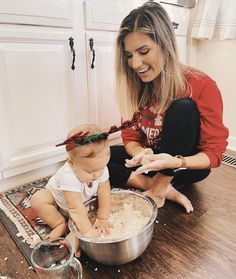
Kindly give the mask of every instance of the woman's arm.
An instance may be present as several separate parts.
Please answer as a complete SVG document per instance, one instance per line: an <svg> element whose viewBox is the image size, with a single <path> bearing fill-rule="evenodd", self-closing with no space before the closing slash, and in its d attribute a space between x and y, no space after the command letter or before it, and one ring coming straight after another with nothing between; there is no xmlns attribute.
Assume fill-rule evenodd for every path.
<svg viewBox="0 0 236 279"><path fill-rule="evenodd" d="M210 166L210 161L207 155L201 152L196 154L197 155L183 157L183 159L169 155L169 154L164 153L149 155L145 155L143 158L143 166L139 167L136 171L131 174L131 178L137 175L147 171L156 171L166 169L177 169L183 167L183 160L185 161L185 167L188 169L206 169ZM132 160L136 158L135 157L126 164L126 166L131 167L132 167Z"/></svg>
<svg viewBox="0 0 236 279"><path fill-rule="evenodd" d="M208 156L204 153L200 152L194 155L190 156L188 156L184 157L186 161L186 168L189 169L206 169L210 167L210 160Z"/></svg>
<svg viewBox="0 0 236 279"><path fill-rule="evenodd" d="M229 133L228 129L224 126L223 121L223 104L220 90L212 79L201 74L199 77L203 76L203 79L195 79L198 84L193 85L196 88L201 88L197 90L193 90L192 95L192 99L196 104L200 113L201 122L200 129L200 139L198 145L199 151L203 153L208 157L210 161L209 168L215 168L219 166L221 162L222 156L226 149L227 144L227 140ZM190 168L193 164L199 166L198 156L195 158L190 158Z"/></svg>
<svg viewBox="0 0 236 279"><path fill-rule="evenodd" d="M143 148L142 146L139 142L133 141L131 142L130 142L124 146L127 153L132 157L133 157L139 153L144 150L144 146Z"/></svg>

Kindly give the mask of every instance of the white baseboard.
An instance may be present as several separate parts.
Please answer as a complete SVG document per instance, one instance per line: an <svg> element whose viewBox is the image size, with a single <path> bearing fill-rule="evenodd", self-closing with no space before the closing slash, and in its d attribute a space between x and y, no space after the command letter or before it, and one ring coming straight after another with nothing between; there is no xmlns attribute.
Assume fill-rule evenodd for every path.
<svg viewBox="0 0 236 279"><path fill-rule="evenodd" d="M64 162L60 162L46 167L35 170L30 171L19 175L14 176L1 180L0 181L0 192L2 192L13 188L19 186L33 181L50 175L54 174L58 169Z"/></svg>
<svg viewBox="0 0 236 279"><path fill-rule="evenodd" d="M60 163L53 164L46 167L35 170L30 171L19 175L14 176L1 180L0 181L0 192L2 192L10 189L20 185L28 183L46 176L53 175L64 162L60 162ZM236 151L236 137L229 136L227 150L234 151ZM112 141L111 139L111 145L113 144L117 144L121 143L121 141L117 139L113 139Z"/></svg>
<svg viewBox="0 0 236 279"><path fill-rule="evenodd" d="M228 144L227 149L231 151L236 151L236 137L229 136L228 140Z"/></svg>

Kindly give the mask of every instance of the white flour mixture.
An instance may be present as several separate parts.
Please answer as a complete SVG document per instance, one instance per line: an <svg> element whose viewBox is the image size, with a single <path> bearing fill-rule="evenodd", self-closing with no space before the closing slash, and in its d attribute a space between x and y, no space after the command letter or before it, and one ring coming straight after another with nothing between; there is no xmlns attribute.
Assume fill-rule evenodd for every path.
<svg viewBox="0 0 236 279"><path fill-rule="evenodd" d="M124 203L123 207L121 208L117 211L110 214L109 220L112 227L110 230L112 232L107 236L102 236L99 238L104 239L114 239L124 237L129 235L134 234L139 231L142 227L146 225L150 219L149 217L145 216L141 213L141 211L136 210L133 208L133 204L128 203Z"/></svg>

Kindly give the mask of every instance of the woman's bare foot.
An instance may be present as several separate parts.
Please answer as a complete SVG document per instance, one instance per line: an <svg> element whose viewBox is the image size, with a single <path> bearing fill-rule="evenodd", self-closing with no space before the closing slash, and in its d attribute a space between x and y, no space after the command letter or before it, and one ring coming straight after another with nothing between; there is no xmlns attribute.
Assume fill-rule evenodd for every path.
<svg viewBox="0 0 236 279"><path fill-rule="evenodd" d="M46 239L50 239L60 237L64 235L66 232L67 234L68 228L66 221L65 223L60 224L53 229L45 238Z"/></svg>
<svg viewBox="0 0 236 279"><path fill-rule="evenodd" d="M74 248L75 252L75 256L79 258L81 254L80 251L79 245L79 241L77 237L74 236L72 232L71 232L64 238L69 241Z"/></svg>
<svg viewBox="0 0 236 279"><path fill-rule="evenodd" d="M165 196L160 196L162 195L158 196L154 195L152 191L150 190L146 190L148 191L144 191L143 194L148 196L152 198L156 204L158 208L160 208L164 206L165 202Z"/></svg>
<svg viewBox="0 0 236 279"><path fill-rule="evenodd" d="M178 191L170 184L169 184L167 189L166 198L168 200L178 203L184 207L187 213L193 212L193 207L190 200L184 195Z"/></svg>

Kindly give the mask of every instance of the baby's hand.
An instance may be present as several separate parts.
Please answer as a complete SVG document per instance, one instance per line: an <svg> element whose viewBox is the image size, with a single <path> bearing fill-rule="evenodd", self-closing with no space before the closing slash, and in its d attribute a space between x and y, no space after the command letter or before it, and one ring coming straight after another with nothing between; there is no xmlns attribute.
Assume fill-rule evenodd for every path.
<svg viewBox="0 0 236 279"><path fill-rule="evenodd" d="M92 227L88 232L83 235L91 239L95 239L99 237L99 231L96 229Z"/></svg>
<svg viewBox="0 0 236 279"><path fill-rule="evenodd" d="M104 234L106 236L110 234L110 229L111 225L109 221L107 220L109 219L103 219L97 218L93 226L94 226L94 228L98 230L100 234Z"/></svg>

